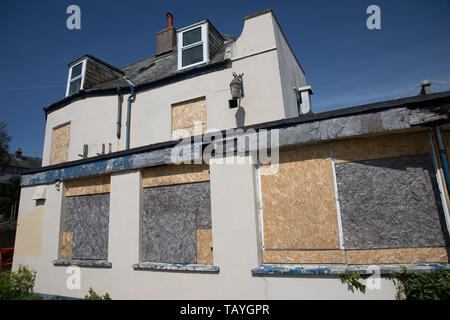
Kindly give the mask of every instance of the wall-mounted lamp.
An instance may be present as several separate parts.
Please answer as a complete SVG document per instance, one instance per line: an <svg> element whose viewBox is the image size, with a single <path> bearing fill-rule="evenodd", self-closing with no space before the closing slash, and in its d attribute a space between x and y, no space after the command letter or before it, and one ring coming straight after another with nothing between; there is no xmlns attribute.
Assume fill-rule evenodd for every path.
<svg viewBox="0 0 450 320"><path fill-rule="evenodd" d="M232 99L233 100L229 100L229 107L232 108L239 107L241 99L244 97L243 82L243 73L241 74L237 74L234 71L233 74L234 79L233 79L230 84L230 88Z"/></svg>

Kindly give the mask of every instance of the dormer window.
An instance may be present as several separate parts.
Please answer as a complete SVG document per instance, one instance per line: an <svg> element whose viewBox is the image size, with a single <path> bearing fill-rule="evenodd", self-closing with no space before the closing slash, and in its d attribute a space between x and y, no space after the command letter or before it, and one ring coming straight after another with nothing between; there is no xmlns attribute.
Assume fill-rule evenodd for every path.
<svg viewBox="0 0 450 320"><path fill-rule="evenodd" d="M86 60L84 60L70 67L68 78L68 81L66 91L66 96L69 96L83 89L84 83L85 74L86 66Z"/></svg>
<svg viewBox="0 0 450 320"><path fill-rule="evenodd" d="M178 46L178 69L181 69L198 65L209 61L208 46L208 23L204 21L189 27L178 30L177 36Z"/></svg>

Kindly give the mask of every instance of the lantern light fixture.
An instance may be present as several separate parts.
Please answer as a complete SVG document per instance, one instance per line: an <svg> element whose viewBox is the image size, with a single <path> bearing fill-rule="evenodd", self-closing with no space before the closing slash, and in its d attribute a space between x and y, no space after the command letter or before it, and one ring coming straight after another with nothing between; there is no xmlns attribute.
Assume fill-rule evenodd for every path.
<svg viewBox="0 0 450 320"><path fill-rule="evenodd" d="M239 107L240 105L240 100L244 97L243 82L243 73L241 74L237 74L233 71L233 77L234 77L230 84L230 90L231 92L232 100L239 101Z"/></svg>

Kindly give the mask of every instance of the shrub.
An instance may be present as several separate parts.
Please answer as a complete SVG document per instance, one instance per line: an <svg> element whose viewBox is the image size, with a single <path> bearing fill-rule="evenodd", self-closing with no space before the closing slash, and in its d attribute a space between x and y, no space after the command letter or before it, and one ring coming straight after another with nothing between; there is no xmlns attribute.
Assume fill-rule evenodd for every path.
<svg viewBox="0 0 450 320"><path fill-rule="evenodd" d="M111 300L111 298L108 293L106 293L102 296L101 296L95 292L92 288L89 288L88 295L87 295L83 298L86 300Z"/></svg>
<svg viewBox="0 0 450 320"><path fill-rule="evenodd" d="M401 283L397 284L398 293L396 298L410 300L450 300L450 273L442 269L428 273L419 273L407 272L405 267L401 272L393 275L393 277Z"/></svg>
<svg viewBox="0 0 450 320"><path fill-rule="evenodd" d="M34 283L36 276L36 271L32 270L29 270L27 266L20 265L17 272L6 272L0 273L0 300L15 300L30 299L34 297L33 292Z"/></svg>

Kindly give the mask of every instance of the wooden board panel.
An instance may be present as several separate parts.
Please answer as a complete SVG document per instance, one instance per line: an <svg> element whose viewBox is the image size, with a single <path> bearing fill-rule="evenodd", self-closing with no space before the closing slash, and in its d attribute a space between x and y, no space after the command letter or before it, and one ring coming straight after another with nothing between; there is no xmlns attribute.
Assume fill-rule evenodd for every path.
<svg viewBox="0 0 450 320"><path fill-rule="evenodd" d="M60 254L60 258L63 259L71 259L72 257L73 243L73 233L71 232L63 232L62 239L62 244Z"/></svg>
<svg viewBox="0 0 450 320"><path fill-rule="evenodd" d="M337 218L330 146L324 145L290 151L280 152L280 161L278 173L274 175L261 175L263 206L264 234L265 249L335 249L340 247Z"/></svg>
<svg viewBox="0 0 450 320"><path fill-rule="evenodd" d="M197 229L197 263L200 264L213 264L212 235L212 230L210 229Z"/></svg>
<svg viewBox="0 0 450 320"><path fill-rule="evenodd" d="M353 161L370 160L399 157L403 156L412 155L426 154L430 152L429 142L429 138L426 133L420 132L422 133L410 133L390 135L385 135L373 137L353 139L333 142L333 145L335 161L338 163Z"/></svg>
<svg viewBox="0 0 450 320"><path fill-rule="evenodd" d="M189 136L194 134L194 127L197 126L197 130L201 133L204 133L206 130L207 114L206 107L206 101L205 96L201 98L195 99L179 103L172 105L172 125L173 139L178 139L184 137ZM181 131L175 132L180 129L186 129Z"/></svg>
<svg viewBox="0 0 450 320"><path fill-rule="evenodd" d="M448 253L450 248L440 247L436 247L434 248L416 248L394 249L361 250L346 250L347 262L349 264L387 264L410 263L449 263L449 257Z"/></svg>
<svg viewBox="0 0 450 320"><path fill-rule="evenodd" d="M68 157L70 140L70 130L71 126L70 123L68 124L52 130L52 140L50 160L50 165L61 163L68 161Z"/></svg>
<svg viewBox="0 0 450 320"><path fill-rule="evenodd" d="M18 217L16 236L14 247L14 256L32 256L37 257L41 255L42 243L43 222L44 210L44 206L40 206L35 209L31 211L27 212L19 212Z"/></svg>
<svg viewBox="0 0 450 320"><path fill-rule="evenodd" d="M446 132L442 133L444 145L446 149L447 160L449 160L450 158L450 133Z"/></svg>
<svg viewBox="0 0 450 320"><path fill-rule="evenodd" d="M147 187L161 186L185 183L197 182L210 180L209 165L205 164L194 164L192 165L182 164L180 165L170 165L147 168L142 171L142 184L144 188Z"/></svg>
<svg viewBox="0 0 450 320"><path fill-rule="evenodd" d="M102 176L92 177L74 180L65 181L66 190L65 195L67 197L72 196L76 196L93 194L110 193L110 176L108 175Z"/></svg>
<svg viewBox="0 0 450 320"><path fill-rule="evenodd" d="M307 264L322 264L320 263L329 264L340 264L345 263L345 255L344 250L314 250L302 251L298 250L294 251L282 250L284 251L263 251L263 263L274 263Z"/></svg>

